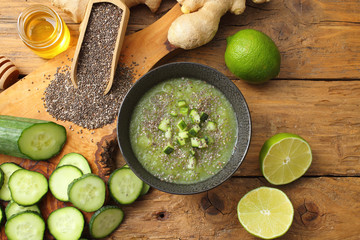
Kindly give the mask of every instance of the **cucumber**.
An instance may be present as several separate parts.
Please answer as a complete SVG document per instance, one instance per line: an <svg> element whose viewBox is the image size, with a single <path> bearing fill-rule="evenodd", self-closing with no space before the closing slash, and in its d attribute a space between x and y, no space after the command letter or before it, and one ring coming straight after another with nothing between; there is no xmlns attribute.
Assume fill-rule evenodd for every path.
<svg viewBox="0 0 360 240"><path fill-rule="evenodd" d="M115 206L104 206L95 212L91 218L89 223L90 233L94 238L104 238L112 233L121 223L123 219L124 215L124 213L119 207Z"/></svg>
<svg viewBox="0 0 360 240"><path fill-rule="evenodd" d="M80 238L84 228L84 223L85 223L83 214L79 210L74 207L65 207L56 210L52 212L49 216L47 220L47 225L50 233L58 240L76 240Z"/></svg>
<svg viewBox="0 0 360 240"><path fill-rule="evenodd" d="M41 216L38 213L30 211L26 211L14 215L8 219L5 225L5 233L9 240L42 240L44 236L45 228L45 223Z"/></svg>
<svg viewBox="0 0 360 240"><path fill-rule="evenodd" d="M129 204L133 202L140 196L143 186L143 181L134 174L131 169L127 168L119 168L110 175L108 184L110 193L114 200L121 204Z"/></svg>
<svg viewBox="0 0 360 240"><path fill-rule="evenodd" d="M2 224L5 219L5 214L2 206L0 204L0 226Z"/></svg>
<svg viewBox="0 0 360 240"><path fill-rule="evenodd" d="M0 115L0 153L17 157L35 160L46 160L58 154L61 150L66 140L66 129L62 126L50 121L46 121L34 119Z"/></svg>
<svg viewBox="0 0 360 240"><path fill-rule="evenodd" d="M27 211L31 211L36 212L40 214L41 214L39 207L37 205L25 206L18 205L16 202L12 201L10 201L5 209L5 214L7 219L8 219L12 216L18 213Z"/></svg>
<svg viewBox="0 0 360 240"><path fill-rule="evenodd" d="M20 205L24 206L28 206L33 205L40 201L43 196L47 193L48 189L48 182L45 176L37 172L24 169L19 169L13 173L10 177L9 182L9 187L11 194L12 200Z"/></svg>
<svg viewBox="0 0 360 240"><path fill-rule="evenodd" d="M143 187L141 191L140 196L142 196L148 193L148 192L150 188L150 186L148 184L144 183L143 182Z"/></svg>
<svg viewBox="0 0 360 240"><path fill-rule="evenodd" d="M10 201L11 199L11 195L8 184L9 179L12 174L17 170L22 169L21 167L13 163L9 162L8 162L0 165L0 169L3 171L4 175L4 181L2 186L0 190L0 199L6 201Z"/></svg>
<svg viewBox="0 0 360 240"><path fill-rule="evenodd" d="M64 155L61 159L57 166L58 167L65 165L72 165L79 168L82 172L84 174L86 174L91 173L91 169L89 164L86 158L82 155L78 153L69 153L65 155Z"/></svg>
<svg viewBox="0 0 360 240"><path fill-rule="evenodd" d="M59 200L65 202L69 201L68 192L67 192L69 184L74 180L82 176L83 175L82 171L78 168L74 166L70 165L64 165L55 169L49 178L49 188L54 197Z"/></svg>
<svg viewBox="0 0 360 240"><path fill-rule="evenodd" d="M99 176L89 173L91 174L86 174L79 178L74 180L68 187L68 194L70 202L76 207L86 212L92 212L97 210L102 207L105 201L106 190L106 186L103 180Z"/></svg>
<svg viewBox="0 0 360 240"><path fill-rule="evenodd" d="M4 182L5 175L2 169L0 167L0 190L2 186L3 186Z"/></svg>

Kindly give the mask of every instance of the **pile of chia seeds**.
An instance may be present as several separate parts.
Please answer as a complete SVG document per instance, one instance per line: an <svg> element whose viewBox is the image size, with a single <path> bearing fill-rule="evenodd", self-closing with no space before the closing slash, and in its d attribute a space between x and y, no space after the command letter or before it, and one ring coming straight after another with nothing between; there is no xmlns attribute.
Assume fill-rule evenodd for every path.
<svg viewBox="0 0 360 240"><path fill-rule="evenodd" d="M52 81L45 91L44 105L48 113L58 120L69 121L88 129L95 129L111 123L115 120L121 103L125 95L132 85L133 75L132 68L123 65L119 65L116 71L112 87L109 93L104 96L104 91L109 80L113 55L122 13L122 9L110 3L96 3L93 6L78 59L77 70L77 76L78 88L73 87L70 76L70 66L59 67Z"/></svg>

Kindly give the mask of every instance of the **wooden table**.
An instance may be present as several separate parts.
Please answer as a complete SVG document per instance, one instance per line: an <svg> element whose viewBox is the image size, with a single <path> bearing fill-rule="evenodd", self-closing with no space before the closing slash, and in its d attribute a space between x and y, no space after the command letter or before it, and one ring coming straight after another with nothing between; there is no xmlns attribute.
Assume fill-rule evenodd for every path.
<svg viewBox="0 0 360 240"><path fill-rule="evenodd" d="M340 1L273 0L269 3L258 5L248 2L246 12L239 16L228 14L223 17L216 38L205 46L193 50L181 52L171 58L160 62L190 61L206 64L219 70L231 78L243 93L248 103L252 115L253 133L250 149L242 165L232 178L220 186L205 193L188 196L171 195L154 189L131 205L123 207L126 217L122 225L109 239L255 239L244 230L237 219L236 206L240 198L247 192L257 187L271 185L262 177L259 167L258 155L262 145L267 138L279 132L292 132L300 135L308 141L313 151L313 163L304 177L290 184L278 187L288 195L294 206L295 216L291 229L281 239L360 239L360 73L360 2L356 0ZM271 36L279 48L282 56L281 72L277 78L264 85L250 85L234 77L226 68L223 57L226 45L226 38L241 29L252 28L260 30ZM38 3L50 5L48 0L0 0L0 53L10 58L20 70L23 77L46 62L32 53L19 39L16 29L16 19L21 10L28 5ZM165 0L157 14L152 14L144 5L132 8L128 30L128 34L144 28L159 18L175 4L175 0ZM77 37L78 24L74 24L65 14L58 10L70 28L74 45Z"/></svg>

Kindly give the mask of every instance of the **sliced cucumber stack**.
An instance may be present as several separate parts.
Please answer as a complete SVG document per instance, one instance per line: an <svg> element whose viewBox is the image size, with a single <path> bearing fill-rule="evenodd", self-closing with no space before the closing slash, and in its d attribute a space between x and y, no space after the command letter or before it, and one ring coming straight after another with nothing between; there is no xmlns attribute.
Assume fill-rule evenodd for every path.
<svg viewBox="0 0 360 240"><path fill-rule="evenodd" d="M65 165L71 165L77 167L81 170L83 174L86 174L91 173L91 169L89 164L86 158L82 155L78 153L69 153L65 155L64 155L60 161L57 166L58 167Z"/></svg>
<svg viewBox="0 0 360 240"><path fill-rule="evenodd" d="M143 188L143 181L136 176L131 169L127 168L119 168L113 172L110 176L108 184L110 193L114 200L121 204L129 204L135 201L140 195Z"/></svg>
<svg viewBox="0 0 360 240"><path fill-rule="evenodd" d="M34 119L0 115L0 153L17 157L35 160L46 160L58 154L61 150L66 140L66 129L62 126L50 121L46 121Z"/></svg>
<svg viewBox="0 0 360 240"><path fill-rule="evenodd" d="M23 169L19 169L12 174L9 180L9 187L13 201L14 201L20 205L24 206L28 206L33 205L40 201L41 198L47 193L48 189L48 182L45 176L40 173Z"/></svg>
<svg viewBox="0 0 360 240"><path fill-rule="evenodd" d="M106 186L103 180L99 176L89 173L91 174L86 174L79 178L74 180L68 187L68 194L70 202L76 207L86 212L92 212L97 210L102 207L105 201L106 191Z"/></svg>
<svg viewBox="0 0 360 240"><path fill-rule="evenodd" d="M44 236L45 228L45 223L41 216L37 213L32 211L26 211L14 215L8 219L5 225L5 233L9 240L22 240L26 239L37 240L42 240Z"/></svg>
<svg viewBox="0 0 360 240"><path fill-rule="evenodd" d="M82 176L83 175L82 171L78 168L74 166L68 165L64 165L55 169L49 178L49 187L51 192L55 198L61 201L65 201L65 202L69 201L68 192L68 187L72 181Z"/></svg>
<svg viewBox="0 0 360 240"><path fill-rule="evenodd" d="M8 219L12 216L18 213L27 211L31 211L36 212L40 214L41 214L39 207L36 205L26 206L22 206L13 201L10 201L5 209L5 214L7 219Z"/></svg>
<svg viewBox="0 0 360 240"><path fill-rule="evenodd" d="M95 212L91 218L89 225L91 235L95 238L104 238L112 233L121 223L123 219L124 215L123 211L120 208L116 206L104 206Z"/></svg>
<svg viewBox="0 0 360 240"><path fill-rule="evenodd" d="M82 213L77 209L73 207L65 207L56 210L51 213L48 218L47 221L48 228L51 234L58 240L76 240L80 238L83 231L84 225L84 218Z"/></svg>
<svg viewBox="0 0 360 240"><path fill-rule="evenodd" d="M0 190L0 199L6 201L10 201L11 199L11 195L8 184L9 179L12 174L17 170L22 169L21 167L13 163L9 162L8 162L0 165L0 168L3 172L4 173L3 184Z"/></svg>

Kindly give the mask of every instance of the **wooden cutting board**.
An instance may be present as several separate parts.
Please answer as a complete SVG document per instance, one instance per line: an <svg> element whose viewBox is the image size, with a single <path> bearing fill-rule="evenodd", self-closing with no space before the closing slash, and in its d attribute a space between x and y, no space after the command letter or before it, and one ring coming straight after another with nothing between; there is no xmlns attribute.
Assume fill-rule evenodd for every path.
<svg viewBox="0 0 360 240"><path fill-rule="evenodd" d="M67 141L61 153L57 156L47 161L35 161L2 155L0 153L0 163L7 162L14 162L27 169L40 172L48 178L55 168L61 157L70 152L77 152L83 154L90 163L93 173L97 174L106 181L110 173L113 169L113 165L111 157L111 149L117 144L116 133L116 122L94 130L85 129L70 122L58 121L46 112L43 99L45 90L50 83L59 66L71 65L70 60L75 52L75 46L60 55L51 60L0 94L0 114L54 121L66 127L67 131ZM162 58L177 49L167 41L167 33L171 23L181 14L179 5L177 4L161 18L153 24L142 30L131 35L126 36L124 42L119 62L132 67L135 74L135 81L141 76L147 72ZM43 215L46 219L49 213L58 208L71 204L58 201L49 193L42 201L41 206ZM85 214L88 220L91 214ZM2 239L6 236L2 233Z"/></svg>

